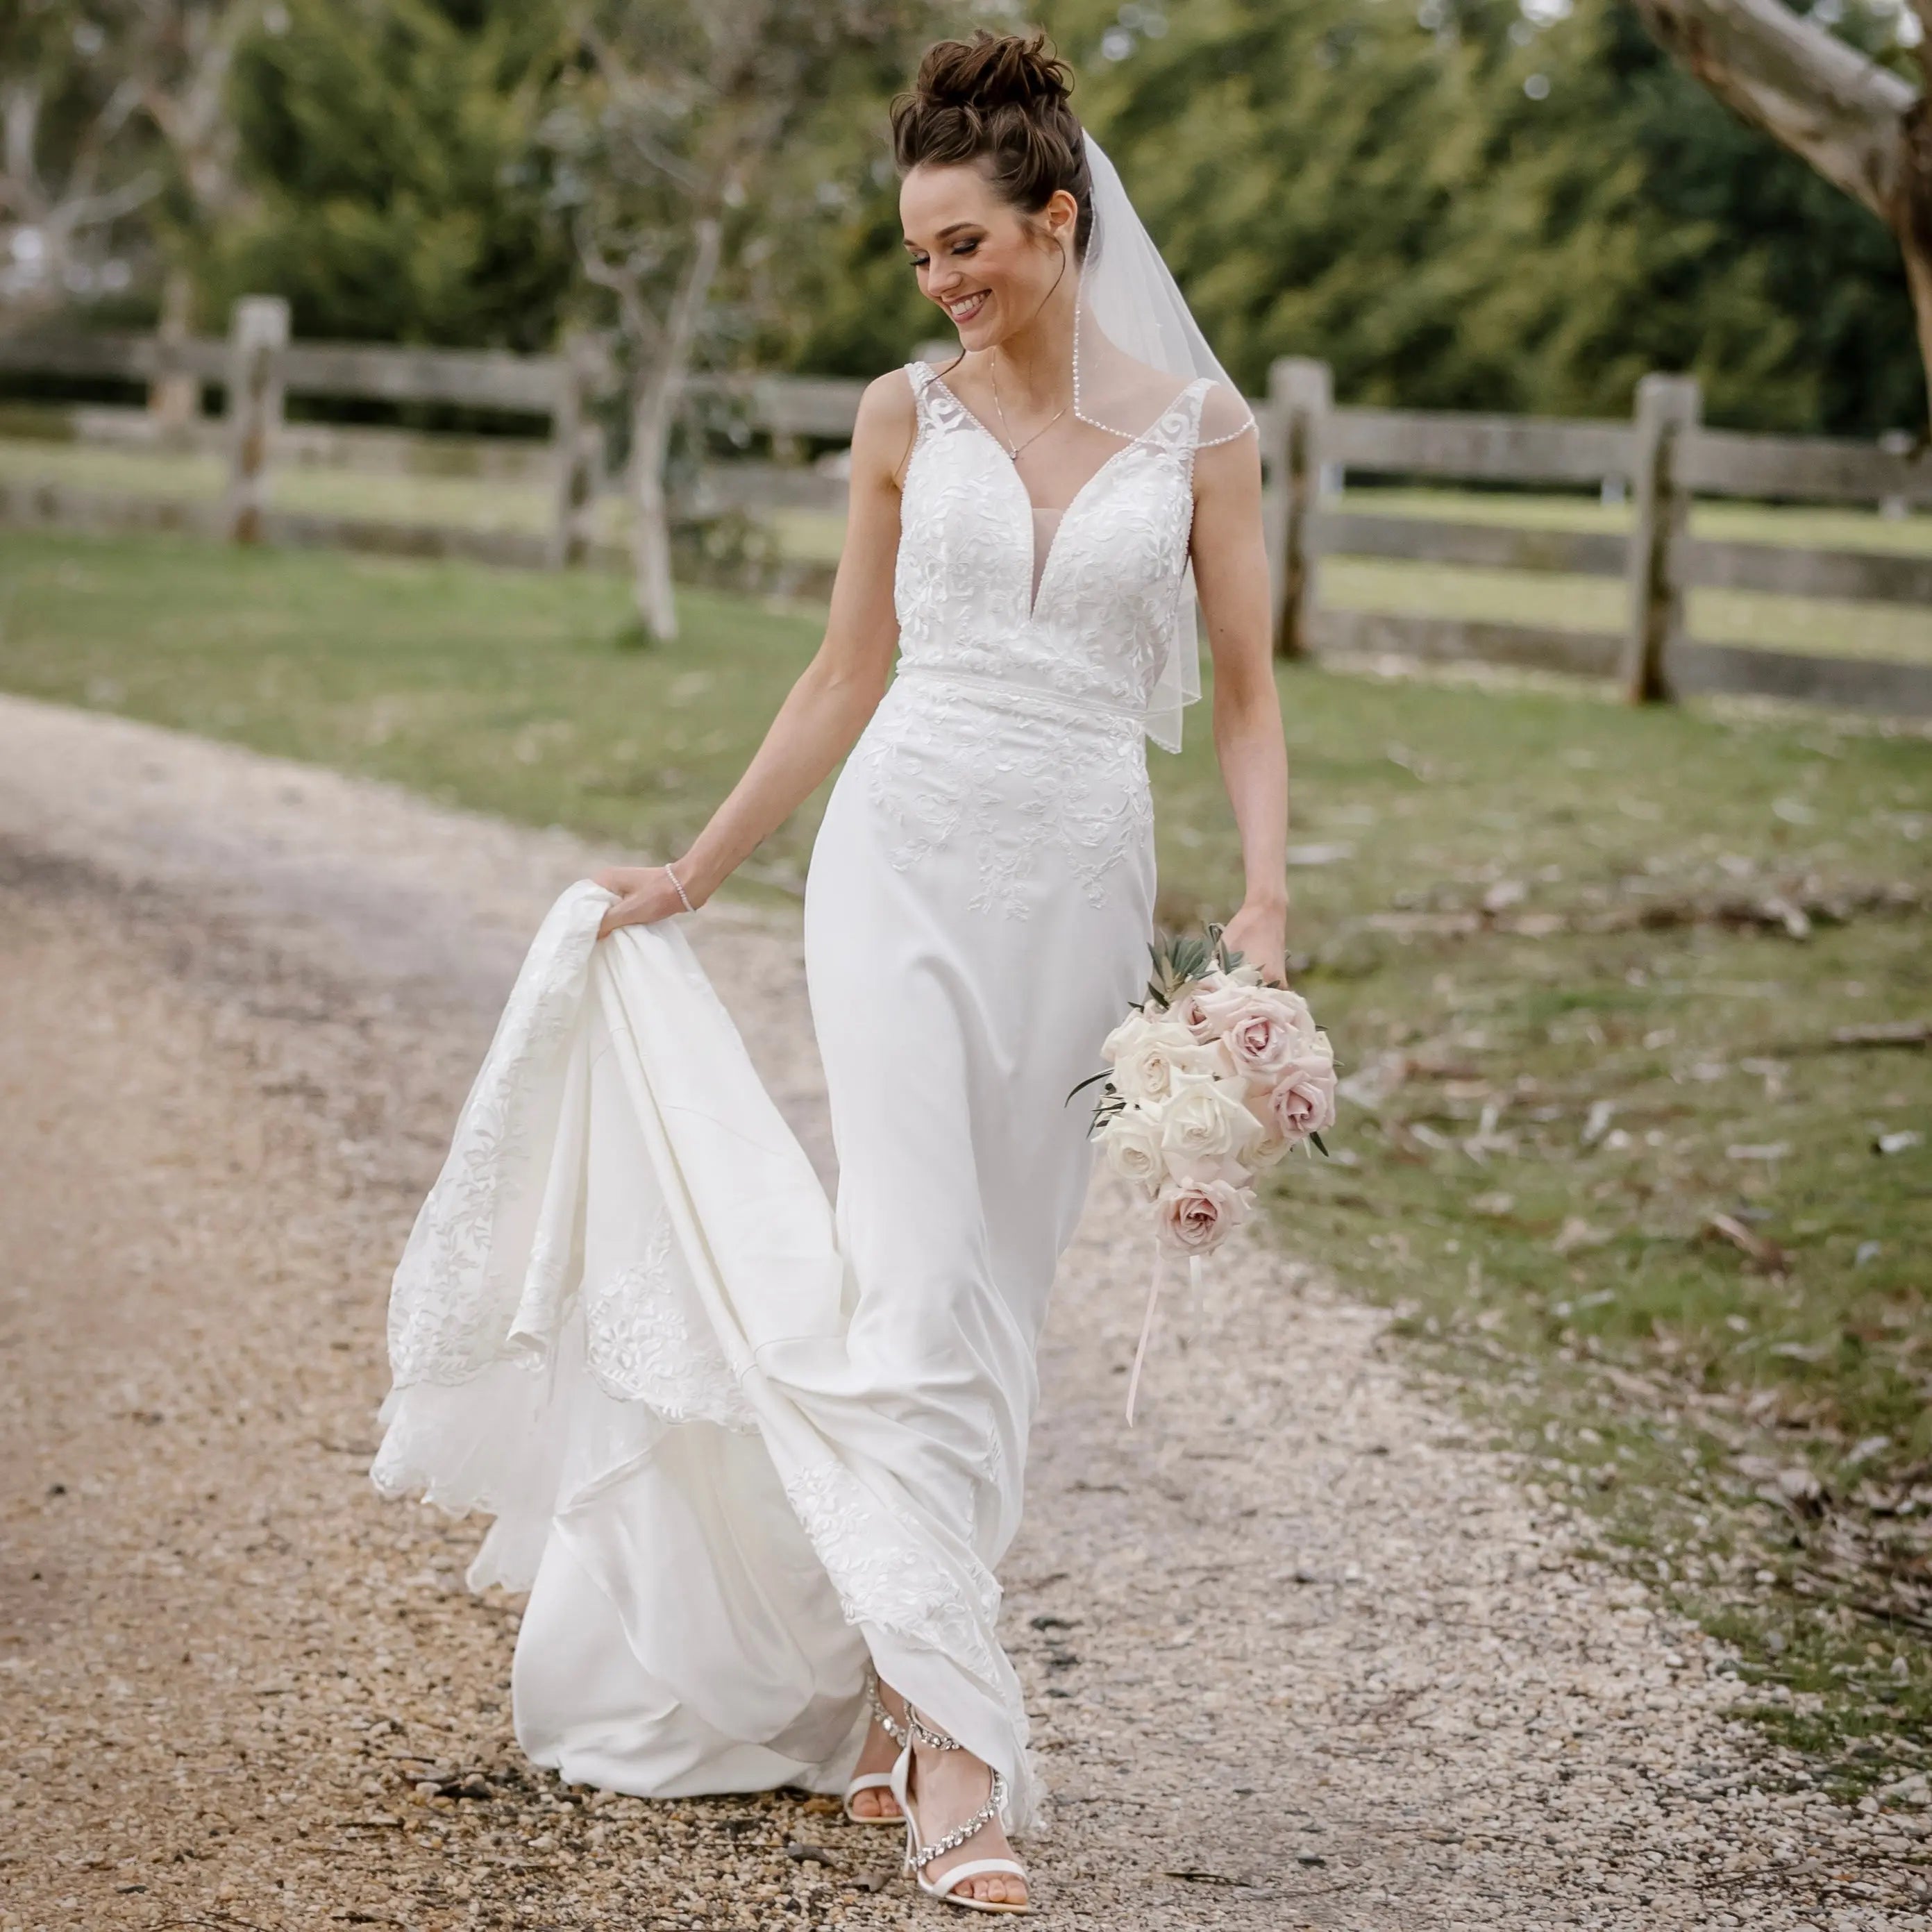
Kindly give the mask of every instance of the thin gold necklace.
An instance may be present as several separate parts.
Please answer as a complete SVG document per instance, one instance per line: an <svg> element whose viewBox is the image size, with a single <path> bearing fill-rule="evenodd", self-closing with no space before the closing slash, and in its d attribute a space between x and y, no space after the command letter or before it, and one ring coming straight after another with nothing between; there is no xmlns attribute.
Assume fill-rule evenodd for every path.
<svg viewBox="0 0 1932 1932"><path fill-rule="evenodd" d="M1004 434L1001 440L1011 460L1017 461L1018 455L1054 425L1066 412L1066 405L1064 405L1024 442L1016 444L1012 441L1010 427L1005 414L998 389L995 363L989 356L988 368L995 406Z"/></svg>

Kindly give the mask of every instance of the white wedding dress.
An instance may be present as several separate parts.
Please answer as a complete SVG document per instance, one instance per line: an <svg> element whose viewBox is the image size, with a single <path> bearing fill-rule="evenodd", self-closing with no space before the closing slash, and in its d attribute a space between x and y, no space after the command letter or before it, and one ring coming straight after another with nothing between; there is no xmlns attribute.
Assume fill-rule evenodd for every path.
<svg viewBox="0 0 1932 1932"><path fill-rule="evenodd" d="M840 1171L836 1211L763 1088L675 921L594 939L608 896L586 884L564 895L536 940L396 1278L389 1326L395 1379L374 1475L382 1490L496 1516L470 1579L530 1590L513 1668L515 1725L525 1750L569 1779L650 1796L843 1782L863 1737L866 1661L1007 1779L1015 1828L1036 1812L1020 1684L998 1641L997 1568L1018 1525L1040 1330L1058 1258L1075 1231L1090 1172L1086 1096L1067 1102L1143 981L1155 881L1143 731L1180 628L1195 636L1186 576L1204 380L1191 383L1048 525L1004 451L928 367L910 364L919 430L904 481L896 586L902 646L897 676L836 783L812 858L805 906L806 962Z"/></svg>

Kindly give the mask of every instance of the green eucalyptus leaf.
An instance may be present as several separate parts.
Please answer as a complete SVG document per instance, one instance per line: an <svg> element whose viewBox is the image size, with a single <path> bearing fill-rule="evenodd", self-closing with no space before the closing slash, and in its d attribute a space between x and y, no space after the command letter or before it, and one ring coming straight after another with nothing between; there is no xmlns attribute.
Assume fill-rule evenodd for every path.
<svg viewBox="0 0 1932 1932"><path fill-rule="evenodd" d="M1070 1091L1062 1106L1070 1103L1073 1097L1084 1088L1098 1082L1107 1080L1110 1077L1108 1072L1104 1070L1077 1084Z"/></svg>

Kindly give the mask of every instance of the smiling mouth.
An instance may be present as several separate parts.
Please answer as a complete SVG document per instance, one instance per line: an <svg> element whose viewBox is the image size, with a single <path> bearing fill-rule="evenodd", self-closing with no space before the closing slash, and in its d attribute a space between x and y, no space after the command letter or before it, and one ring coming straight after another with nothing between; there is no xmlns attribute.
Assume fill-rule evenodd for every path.
<svg viewBox="0 0 1932 1932"><path fill-rule="evenodd" d="M989 298L989 291L982 290L968 297L944 304L946 312L956 325L968 322L977 315Z"/></svg>

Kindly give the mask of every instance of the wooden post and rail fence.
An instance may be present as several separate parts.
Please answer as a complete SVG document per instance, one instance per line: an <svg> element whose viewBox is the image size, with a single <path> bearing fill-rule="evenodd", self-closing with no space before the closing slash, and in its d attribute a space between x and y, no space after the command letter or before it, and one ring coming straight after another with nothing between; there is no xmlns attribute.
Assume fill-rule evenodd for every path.
<svg viewBox="0 0 1932 1932"><path fill-rule="evenodd" d="M1689 508L1697 496L1910 510L1932 508L1932 458L1892 437L1880 444L1746 434L1705 428L1695 380L1658 374L1642 380L1632 423L1334 408L1324 365L1292 359L1276 363L1262 421L1272 501L1278 649L1286 656L1366 651L1437 661L1488 662L1613 680L1634 702L1711 692L1754 693L1912 716L1932 716L1932 665L1750 649L1696 640L1686 633L1686 593L1696 587L1932 608L1932 556L1697 538L1689 532ZM1618 633L1323 609L1318 597L1321 560L1332 555L1624 580L1625 622ZM1558 530L1325 508L1321 477L1334 468L1435 482L1568 488L1617 479L1628 487L1635 512L1628 534Z"/></svg>
<svg viewBox="0 0 1932 1932"><path fill-rule="evenodd" d="M1694 380L1658 374L1642 379L1631 421L1595 421L1336 407L1325 364L1284 358L1255 406L1262 433L1279 652L1288 658L1368 654L1438 662L1484 662L1614 680L1633 702L1710 692L1752 693L1910 716L1932 716L1932 664L1712 644L1687 634L1687 593L1700 587L1932 608L1932 556L1711 540L1690 535L1689 509L1696 497L1932 510L1932 454L1896 436L1874 443L1747 434L1705 428ZM594 512L609 485L596 404L614 380L608 347L594 337L572 337L551 356L295 342L280 298L247 297L235 306L228 340L92 334L0 340L0 370L223 388L226 419L199 432L225 444L228 484L220 506L82 490L46 482L0 483L0 522L46 526L191 530L238 542L364 548L562 568L616 559L596 543ZM285 422L289 394L462 406L547 422L548 442L508 441L482 459L488 474L550 483L553 506L547 533L428 526L278 510L270 500L272 467L286 452L355 465L359 452L451 441ZM1626 615L1618 632L1332 609L1320 602L1322 564L1332 556L1623 580ZM1520 526L1342 508L1324 483L1342 473L1442 484L1626 490L1634 511L1628 533ZM692 394L728 404L782 455L850 439L862 383L830 379L729 375L698 379ZM710 464L694 487L694 509L843 508L843 482L798 462L737 460Z"/></svg>

